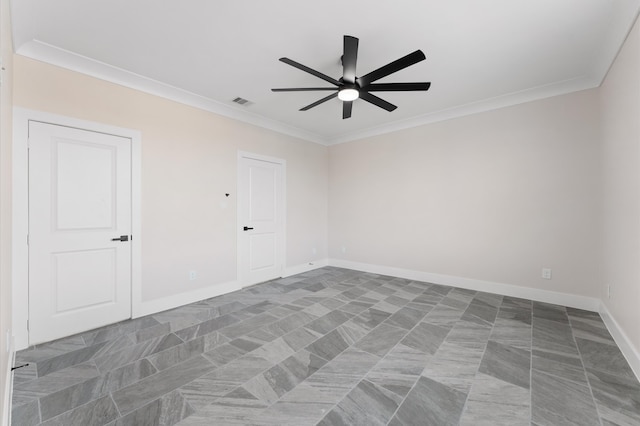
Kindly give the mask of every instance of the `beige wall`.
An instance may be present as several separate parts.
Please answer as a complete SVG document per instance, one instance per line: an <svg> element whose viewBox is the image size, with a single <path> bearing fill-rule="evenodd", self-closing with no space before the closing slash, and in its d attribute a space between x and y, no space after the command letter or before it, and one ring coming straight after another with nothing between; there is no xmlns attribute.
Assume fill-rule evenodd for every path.
<svg viewBox="0 0 640 426"><path fill-rule="evenodd" d="M0 423L5 418L4 405L6 393L9 357L6 336L11 333L11 317L12 313L11 300L11 147L12 125L12 48L8 1L0 0L0 31L2 67L1 75L2 81L0 88L0 334Z"/></svg>
<svg viewBox="0 0 640 426"><path fill-rule="evenodd" d="M287 267L293 267L327 257L327 148L322 146L247 124L16 55L15 60L14 102L16 106L139 130L142 134L142 270L143 302L236 280L236 190L238 149L287 160ZM197 281L188 281L188 270L198 270ZM311 255L314 247L318 254Z"/></svg>
<svg viewBox="0 0 640 426"><path fill-rule="evenodd" d="M483 113L330 147L329 154L329 253L331 258L534 288L591 297L597 297L601 281L600 260L600 211L601 189L597 93L591 90ZM553 268L553 280L541 280L542 267Z"/></svg>
<svg viewBox="0 0 640 426"><path fill-rule="evenodd" d="M602 124L604 177L604 279L598 295L604 302L612 316L622 328L635 348L636 352L640 354L640 28L637 22L599 92L602 112L601 119ZM607 296L607 284L611 286L610 300Z"/></svg>

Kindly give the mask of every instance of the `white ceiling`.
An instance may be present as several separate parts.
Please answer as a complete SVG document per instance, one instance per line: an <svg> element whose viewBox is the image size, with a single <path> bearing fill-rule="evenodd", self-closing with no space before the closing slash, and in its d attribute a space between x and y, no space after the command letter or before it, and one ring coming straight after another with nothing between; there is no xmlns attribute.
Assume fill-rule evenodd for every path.
<svg viewBox="0 0 640 426"><path fill-rule="evenodd" d="M598 86L605 75L637 16L640 0L324 0L320 2L293 0L108 0L13 0L13 28L16 53L85 73L319 143L332 144L458 116ZM277 60L284 56L338 79L342 72L340 59L344 34L360 38L357 75L362 75L420 48L428 59L387 77L378 82L431 81L429 92L389 92L376 94L399 107L391 113L360 100L354 102L352 119L342 120L341 101L334 99L303 113L297 110L325 96L328 92L273 93L270 88L324 86L329 84ZM238 96L253 102L244 108L230 102Z"/></svg>

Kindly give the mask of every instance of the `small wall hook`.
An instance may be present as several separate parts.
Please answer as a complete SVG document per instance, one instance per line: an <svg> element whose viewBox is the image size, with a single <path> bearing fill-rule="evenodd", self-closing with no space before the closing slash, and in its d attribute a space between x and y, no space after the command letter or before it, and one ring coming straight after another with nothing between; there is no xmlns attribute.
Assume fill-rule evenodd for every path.
<svg viewBox="0 0 640 426"><path fill-rule="evenodd" d="M225 193L225 196L228 197L229 197L230 194L229 193Z"/></svg>

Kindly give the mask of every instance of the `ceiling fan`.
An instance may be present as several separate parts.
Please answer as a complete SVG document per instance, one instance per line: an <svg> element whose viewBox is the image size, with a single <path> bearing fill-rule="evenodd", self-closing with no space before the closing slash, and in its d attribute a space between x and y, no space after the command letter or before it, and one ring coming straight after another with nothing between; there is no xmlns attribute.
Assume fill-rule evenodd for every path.
<svg viewBox="0 0 640 426"><path fill-rule="evenodd" d="M300 111L306 111L336 97L343 101L343 120L351 117L353 101L359 98L388 111L396 110L397 106L390 103L370 93L370 92L395 91L427 91L432 83L428 82L396 83L372 83L380 79L426 59L424 54L421 50L417 50L403 57L360 77L356 77L356 67L359 39L345 34L342 60L343 68L343 76L338 80L285 57L278 60L320 78L332 84L337 87L278 88L270 89L275 92L314 91L331 91L336 90L336 92L300 109Z"/></svg>

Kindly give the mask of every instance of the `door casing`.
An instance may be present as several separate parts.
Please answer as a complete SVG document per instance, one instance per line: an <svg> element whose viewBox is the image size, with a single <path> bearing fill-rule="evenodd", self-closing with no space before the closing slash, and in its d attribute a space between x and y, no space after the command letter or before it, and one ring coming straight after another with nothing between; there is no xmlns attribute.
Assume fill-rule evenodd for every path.
<svg viewBox="0 0 640 426"><path fill-rule="evenodd" d="M237 160L238 172L237 223L237 272L238 282L242 288L253 283L248 283L242 267L243 257L241 241L244 232L242 228L244 224L241 222L243 218L243 213L240 209L240 200L243 195L240 187L242 177L241 162L244 159L250 159L268 162L277 164L281 166L281 191L280 204L278 208L282 225L280 239L280 243L278 249L281 253L280 260L280 270L283 277L285 273L286 257L286 167L286 161L283 159L251 153L250 152L238 151L238 162Z"/></svg>
<svg viewBox="0 0 640 426"><path fill-rule="evenodd" d="M35 121L124 137L131 139L132 216L131 233L133 237L131 244L132 267L131 274L131 282L132 318L137 317L140 310L142 293L141 282L141 207L141 133L135 130L38 111L16 107L13 111L12 180L12 330L15 341L15 350L27 349L29 340L28 329L28 230L28 134L30 121Z"/></svg>

